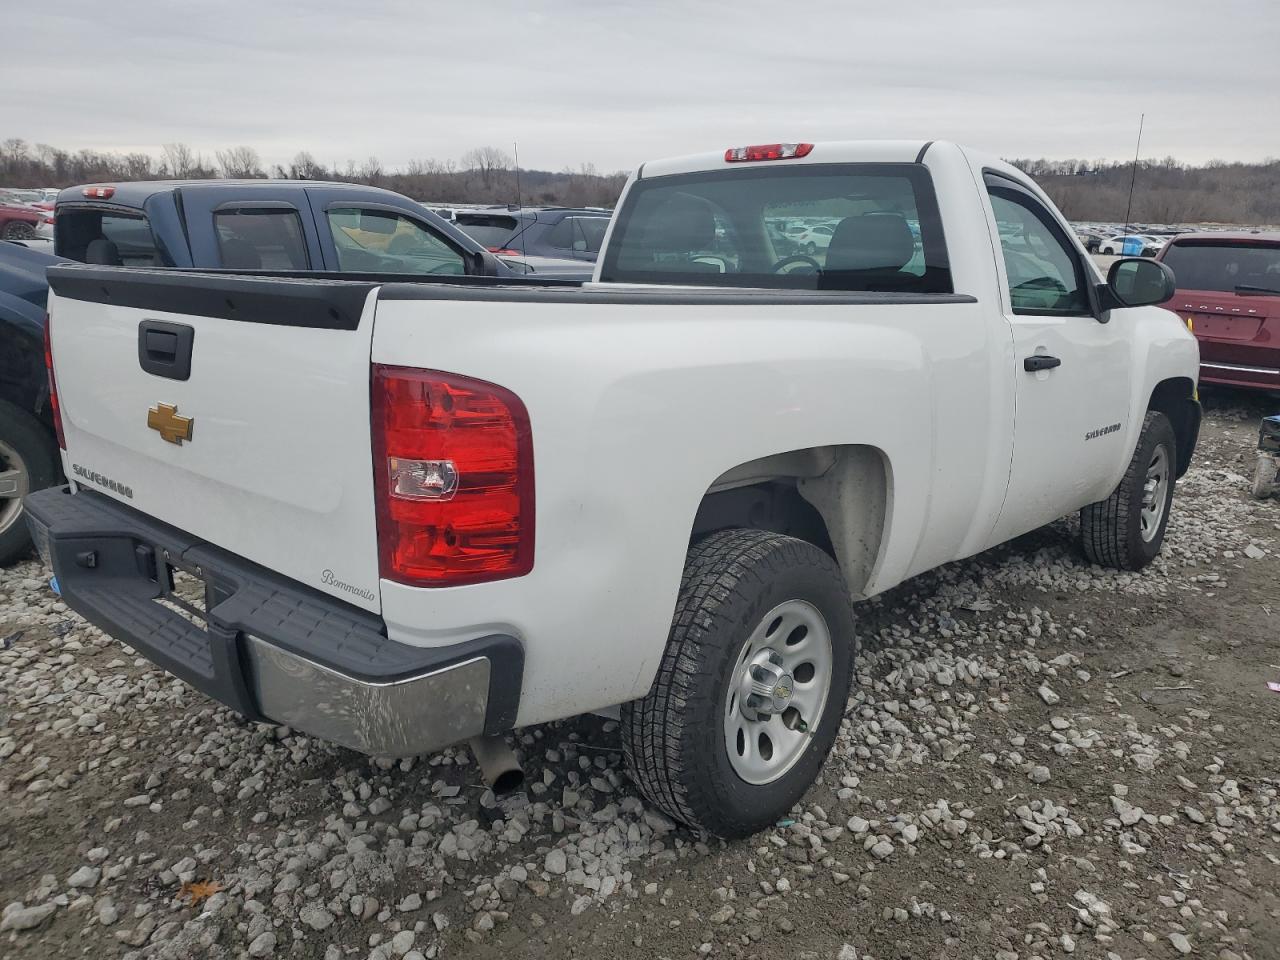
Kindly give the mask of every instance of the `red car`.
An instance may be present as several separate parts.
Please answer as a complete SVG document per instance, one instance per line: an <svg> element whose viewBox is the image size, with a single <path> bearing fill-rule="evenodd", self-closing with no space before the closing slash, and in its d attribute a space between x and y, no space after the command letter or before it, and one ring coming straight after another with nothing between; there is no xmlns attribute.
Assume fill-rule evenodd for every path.
<svg viewBox="0 0 1280 960"><path fill-rule="evenodd" d="M35 238L37 226L44 220L49 218L50 214L46 211L24 206L18 206L7 204L0 204L0 239L9 240L23 240Z"/></svg>
<svg viewBox="0 0 1280 960"><path fill-rule="evenodd" d="M1201 348L1201 382L1268 391L1280 391L1280 233L1223 233L1184 234L1172 239L1156 257L1174 271L1177 287L1175 296L1164 306L1190 322Z"/></svg>

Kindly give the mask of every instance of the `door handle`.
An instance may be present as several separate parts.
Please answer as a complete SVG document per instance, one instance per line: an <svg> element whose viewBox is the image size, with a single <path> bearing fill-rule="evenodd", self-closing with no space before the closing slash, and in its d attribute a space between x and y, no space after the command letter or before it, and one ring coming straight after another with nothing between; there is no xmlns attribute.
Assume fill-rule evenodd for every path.
<svg viewBox="0 0 1280 960"><path fill-rule="evenodd" d="M190 375L194 330L190 325L153 320L144 320L139 323L138 334L138 355L140 367L146 372L156 376L183 381L189 379Z"/></svg>
<svg viewBox="0 0 1280 960"><path fill-rule="evenodd" d="M1023 364L1025 372L1036 372L1044 370L1048 370L1060 366L1062 361L1057 357L1045 355L1034 355L1025 358Z"/></svg>

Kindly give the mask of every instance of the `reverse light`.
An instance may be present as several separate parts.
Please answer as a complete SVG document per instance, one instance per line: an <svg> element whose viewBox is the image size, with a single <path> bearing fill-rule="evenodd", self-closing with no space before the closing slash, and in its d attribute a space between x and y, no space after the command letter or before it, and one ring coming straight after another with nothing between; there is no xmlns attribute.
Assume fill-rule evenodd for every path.
<svg viewBox="0 0 1280 960"><path fill-rule="evenodd" d="M415 586L449 586L521 576L532 570L534 545L534 500L532 442L527 411L518 396L497 385L441 372L377 364L373 365L371 407L380 570L383 578Z"/></svg>
<svg viewBox="0 0 1280 960"><path fill-rule="evenodd" d="M813 143L777 143L730 148L725 151L724 162L749 162L801 158L807 156L813 149Z"/></svg>
<svg viewBox="0 0 1280 960"><path fill-rule="evenodd" d="M111 186L87 186L82 189L82 195L89 198L108 199L114 196L115 187Z"/></svg>
<svg viewBox="0 0 1280 960"><path fill-rule="evenodd" d="M66 447L63 424L54 370L51 343L51 315L46 313L43 337L44 360L47 372L51 415L59 448L65 451Z"/></svg>

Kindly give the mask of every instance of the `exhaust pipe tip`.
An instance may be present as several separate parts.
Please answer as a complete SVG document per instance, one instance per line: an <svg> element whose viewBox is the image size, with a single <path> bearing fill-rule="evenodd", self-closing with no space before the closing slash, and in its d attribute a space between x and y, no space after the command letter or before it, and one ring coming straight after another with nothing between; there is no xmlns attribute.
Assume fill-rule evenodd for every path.
<svg viewBox="0 0 1280 960"><path fill-rule="evenodd" d="M502 736L473 737L469 742L469 746L485 781L494 794L499 797L510 795L522 789L526 780L520 761Z"/></svg>

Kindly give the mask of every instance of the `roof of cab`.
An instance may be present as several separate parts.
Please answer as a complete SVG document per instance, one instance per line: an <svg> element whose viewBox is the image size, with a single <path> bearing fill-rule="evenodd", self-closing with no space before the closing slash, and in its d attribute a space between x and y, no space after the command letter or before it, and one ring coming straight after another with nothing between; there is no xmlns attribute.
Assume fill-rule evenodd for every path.
<svg viewBox="0 0 1280 960"><path fill-rule="evenodd" d="M397 196L391 190L349 183L284 179L191 179L187 180L160 180L86 184L67 188L58 193L57 203L95 204L141 208L150 197L183 187L234 186L242 190L251 191L287 186L317 191L357 188ZM96 187L109 186L115 188L111 198L84 197L83 190L89 186Z"/></svg>
<svg viewBox="0 0 1280 960"><path fill-rule="evenodd" d="M812 150L805 157L770 161L769 163L787 165L862 162L903 163L916 162L924 150L934 141L918 140L853 140L816 142ZM739 167L754 167L756 163L727 164L724 150L747 144L727 144L725 149L646 162L638 169L637 178L644 178L701 172L724 169L728 166Z"/></svg>

